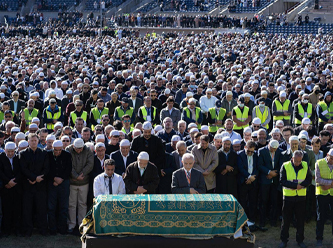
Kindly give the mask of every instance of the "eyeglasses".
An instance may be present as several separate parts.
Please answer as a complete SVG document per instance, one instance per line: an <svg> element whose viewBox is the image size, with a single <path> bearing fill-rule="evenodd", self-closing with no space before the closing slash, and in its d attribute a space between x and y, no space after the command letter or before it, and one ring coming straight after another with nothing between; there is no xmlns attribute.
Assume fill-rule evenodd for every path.
<svg viewBox="0 0 333 248"><path fill-rule="evenodd" d="M156 95L151 95L151 97L156 97Z"/></svg>
<svg viewBox="0 0 333 248"><path fill-rule="evenodd" d="M253 125L253 127L260 127L260 125Z"/></svg>
<svg viewBox="0 0 333 248"><path fill-rule="evenodd" d="M12 95L15 97L16 95L16 97L20 96L16 94Z"/></svg>
<svg viewBox="0 0 333 248"><path fill-rule="evenodd" d="M104 119L101 121L109 121L109 119Z"/></svg>
<svg viewBox="0 0 333 248"><path fill-rule="evenodd" d="M84 105L75 105L78 107L82 107Z"/></svg>
<svg viewBox="0 0 333 248"><path fill-rule="evenodd" d="M71 142L68 140L62 140L62 142Z"/></svg>
<svg viewBox="0 0 333 248"><path fill-rule="evenodd" d="M101 129L94 129L97 131L104 131Z"/></svg>
<svg viewBox="0 0 333 248"><path fill-rule="evenodd" d="M125 123L129 123L131 121L129 120L124 120Z"/></svg>
<svg viewBox="0 0 333 248"><path fill-rule="evenodd" d="M13 116L5 116L5 118L11 118Z"/></svg>
<svg viewBox="0 0 333 248"><path fill-rule="evenodd" d="M247 150L247 153L249 153L253 154L255 152L253 151Z"/></svg>

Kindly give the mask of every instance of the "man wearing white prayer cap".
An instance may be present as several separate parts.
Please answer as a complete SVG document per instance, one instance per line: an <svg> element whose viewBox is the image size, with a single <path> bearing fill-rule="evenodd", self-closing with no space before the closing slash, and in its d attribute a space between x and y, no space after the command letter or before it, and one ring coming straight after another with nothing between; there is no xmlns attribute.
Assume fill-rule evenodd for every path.
<svg viewBox="0 0 333 248"><path fill-rule="evenodd" d="M158 170L156 166L150 162L150 156L146 151L141 151L137 157L137 161L130 164L126 169L124 180L127 194L153 194L156 192L160 179L158 174Z"/></svg>
<svg viewBox="0 0 333 248"><path fill-rule="evenodd" d="M19 156L15 154L16 148L16 143L8 141L5 145L5 152L0 154L0 165L3 182L2 194L1 198L2 202L2 211L3 215L2 222L2 227L4 232L4 236L8 236L12 231L15 233L20 233L21 225L20 218L21 220L22 194L22 176L20 168ZM14 227L14 230L11 229Z"/></svg>
<svg viewBox="0 0 333 248"><path fill-rule="evenodd" d="M67 215L69 203L70 185L69 179L72 171L72 160L71 155L63 150L63 144L61 140L54 140L52 144L52 150L48 151L49 160L50 166L50 170L48 174L48 188L47 186L48 194L48 219L50 234L54 236L58 232L61 234L67 234Z"/></svg>
<svg viewBox="0 0 333 248"><path fill-rule="evenodd" d="M308 117L302 119L301 125L298 125L295 129L295 133L296 135L300 134L300 133L302 130L309 131L309 127L311 130L311 127L312 127L313 130L315 128L312 126L311 125L310 127L311 121ZM329 124L332 128L331 128L333 132L333 127L331 126L333 125ZM324 129L326 130L325 127Z"/></svg>
<svg viewBox="0 0 333 248"><path fill-rule="evenodd" d="M279 158L281 155L281 150L277 148L279 147L279 141L272 139L267 146L263 147L258 150L258 168L260 172L260 176L259 180L261 183L259 187L261 198L260 203L260 218L259 227L262 230L268 230L265 227L267 215L267 210L268 204L270 201L272 206L269 216L271 226L277 226L277 207L278 197L279 175Z"/></svg>
<svg viewBox="0 0 333 248"><path fill-rule="evenodd" d="M144 151L148 153L150 158L149 161L155 165L158 169L160 177L163 173L162 169L165 162L165 149L161 139L160 138L156 136L151 134L152 126L153 125L149 122L144 122L142 127L143 129L143 134L135 138L132 142L131 150L132 150L138 153L138 154Z"/></svg>
<svg viewBox="0 0 333 248"><path fill-rule="evenodd" d="M15 137L15 143L17 147L18 145L21 140L25 140L25 136L26 137L24 133L20 132L16 134Z"/></svg>
<svg viewBox="0 0 333 248"><path fill-rule="evenodd" d="M223 194L231 194L235 197L238 198L237 185L237 177L238 173L237 162L237 153L231 149L232 143L230 137L222 137L222 147L217 151L219 160L218 166L215 170L216 176L216 193Z"/></svg>
<svg viewBox="0 0 333 248"><path fill-rule="evenodd" d="M282 120L283 121L285 126L289 125L291 124L290 120L292 112L292 105L289 99L285 99L287 98L287 95L285 91L281 91L279 94L279 98L273 101L272 108L272 112L274 125L278 120Z"/></svg>
<svg viewBox="0 0 333 248"><path fill-rule="evenodd" d="M54 135L50 134L48 136L47 134L46 141L46 146L45 150L48 151L52 150L52 147L53 143L56 139L56 137Z"/></svg>
<svg viewBox="0 0 333 248"><path fill-rule="evenodd" d="M125 139L120 142L120 149L117 151L111 153L110 158L112 158L116 163L115 172L123 177L125 176L125 172L128 165L138 160L137 159L138 154L130 149L131 143L126 139Z"/></svg>
<svg viewBox="0 0 333 248"><path fill-rule="evenodd" d="M18 152L20 152L22 150L26 149L29 145L27 141L25 140L21 140L18 145Z"/></svg>
<svg viewBox="0 0 333 248"><path fill-rule="evenodd" d="M258 131L261 127L261 122L260 118L257 117L253 119L252 123L252 127L253 131Z"/></svg>
<svg viewBox="0 0 333 248"><path fill-rule="evenodd" d="M216 148L218 151L222 146L223 137L220 133L216 133L218 134L215 134L213 141L213 144Z"/></svg>
<svg viewBox="0 0 333 248"><path fill-rule="evenodd" d="M241 150L241 140L240 139L236 139L232 141L232 145L233 151L237 152Z"/></svg>
<svg viewBox="0 0 333 248"><path fill-rule="evenodd" d="M273 140L278 140L276 141L281 142L281 132L279 128L273 128L271 132L270 133L271 136Z"/></svg>

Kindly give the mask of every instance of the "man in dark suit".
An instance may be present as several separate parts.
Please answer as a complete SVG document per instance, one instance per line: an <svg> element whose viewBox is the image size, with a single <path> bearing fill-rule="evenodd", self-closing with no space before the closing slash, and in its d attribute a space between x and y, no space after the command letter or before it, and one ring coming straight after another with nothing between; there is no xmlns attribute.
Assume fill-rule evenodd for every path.
<svg viewBox="0 0 333 248"><path fill-rule="evenodd" d="M87 200L87 210L88 208L89 210L93 203L93 197L94 199L93 190L93 186L95 177L104 172L104 160L109 159L109 155L106 154L106 148L104 143L103 142L99 142L95 145L95 149L94 162L94 166L92 170L89 174L89 188Z"/></svg>
<svg viewBox="0 0 333 248"><path fill-rule="evenodd" d="M0 153L0 179L3 183L2 196L2 209L3 213L2 224L2 228L4 231L4 236L8 236L12 231L18 235L21 230L21 210L22 202L21 204L22 196L22 176L18 157L15 153L16 146L14 142L7 142L5 146L5 153Z"/></svg>
<svg viewBox="0 0 333 248"><path fill-rule="evenodd" d="M166 152L165 155L165 163L163 168L161 171L160 184L159 182L158 193L161 194L171 194L171 190L172 174L176 169L176 164L174 160L174 158L171 154Z"/></svg>
<svg viewBox="0 0 333 248"><path fill-rule="evenodd" d="M275 140L271 140L268 145L258 150L258 155L259 159L258 164L258 168L260 172L259 183L260 181L260 193L261 197L260 212L260 222L259 226L264 228L265 224L266 216L266 209L268 209L268 204L270 200L271 205L270 210L271 210L269 215L270 217L271 226L276 226L277 216L277 193L279 182L279 174L280 168L278 162L281 152L278 148L279 146L279 142Z"/></svg>
<svg viewBox="0 0 333 248"><path fill-rule="evenodd" d="M173 172L172 177L172 182L171 187L172 193L177 194L199 194L206 193L206 189L205 182L204 178L201 172L193 168L194 163L195 159L194 160L194 155L190 154L184 154L182 158L182 161L183 167Z"/></svg>
<svg viewBox="0 0 333 248"><path fill-rule="evenodd" d="M174 98L171 96L167 99L166 104L167 102L167 107L161 110L160 115L160 121L163 122L163 121L166 117L170 117L172 120L174 129L177 131L178 130L177 127L178 123L181 119L181 113L179 109L174 108Z"/></svg>
<svg viewBox="0 0 333 248"><path fill-rule="evenodd" d="M173 156L176 167L176 169L182 168L183 167L182 162L182 156L186 153L191 153L187 150L187 146L185 141L178 141L176 145L176 151L174 151L170 154Z"/></svg>
<svg viewBox="0 0 333 248"><path fill-rule="evenodd" d="M218 151L219 163L215 170L216 178L216 193L223 194L231 194L238 199L237 184L237 176L238 172L237 161L237 153L231 150L231 139L228 137L224 137L222 140L222 147Z"/></svg>
<svg viewBox="0 0 333 248"><path fill-rule="evenodd" d="M23 199L22 199L24 208L23 209L23 226L25 230L24 235L31 236L33 229L33 220L32 220L34 211L33 206L35 206L36 213L39 224L40 233L43 235L47 235L47 196L46 183L44 179L49 171L49 160L46 151L41 149L37 147L38 143L38 135L34 133L30 133L28 136L28 140L29 146L28 148L20 152L20 165L24 176L23 181Z"/></svg>
<svg viewBox="0 0 333 248"><path fill-rule="evenodd" d="M120 142L120 150L111 153L110 158L112 158L115 162L115 173L122 176L124 179L125 172L128 165L136 161L137 159L137 155L139 155L135 152L130 150L130 142L126 139L125 139Z"/></svg>
<svg viewBox="0 0 333 248"><path fill-rule="evenodd" d="M124 180L125 185L127 194L153 194L156 192L160 179L158 173L157 167L149 162L149 154L146 152L140 152L138 156L137 162L130 164L126 169Z"/></svg>
<svg viewBox="0 0 333 248"><path fill-rule="evenodd" d="M12 94L12 99L8 101L10 107L10 111L11 110L15 112L15 114L19 114L20 111L25 108L25 101L24 101L20 99L19 98L19 92L17 91L13 91Z"/></svg>
<svg viewBox="0 0 333 248"><path fill-rule="evenodd" d="M239 172L239 178L238 176L239 186L239 197L240 203L243 207L249 219L248 224L251 231L254 231L256 228L255 224L257 204L258 186L258 173L259 175L258 166L258 156L255 150L256 144L252 141L248 141L245 146L243 150L238 152L237 160L237 164Z"/></svg>
<svg viewBox="0 0 333 248"><path fill-rule="evenodd" d="M136 87L131 87L130 91L131 97L129 99L129 107L132 107L134 110L135 115L137 116L139 108L142 106L143 106L143 100L141 98L137 97L137 94L138 90L134 88Z"/></svg>

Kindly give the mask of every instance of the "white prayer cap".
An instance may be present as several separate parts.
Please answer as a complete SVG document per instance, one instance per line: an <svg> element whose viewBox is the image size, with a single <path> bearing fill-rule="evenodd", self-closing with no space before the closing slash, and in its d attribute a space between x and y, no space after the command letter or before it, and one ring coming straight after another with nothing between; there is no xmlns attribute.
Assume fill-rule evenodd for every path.
<svg viewBox="0 0 333 248"><path fill-rule="evenodd" d="M222 142L231 141L230 137L223 137Z"/></svg>
<svg viewBox="0 0 333 248"><path fill-rule="evenodd" d="M219 133L220 134L215 134L214 139L217 140L222 140L223 138L223 136Z"/></svg>
<svg viewBox="0 0 333 248"><path fill-rule="evenodd" d="M15 139L25 139L25 134L22 132L20 132L16 134Z"/></svg>
<svg viewBox="0 0 333 248"><path fill-rule="evenodd" d="M18 145L19 148L28 147L29 145L27 141L25 140L21 140Z"/></svg>
<svg viewBox="0 0 333 248"><path fill-rule="evenodd" d="M73 143L74 147L77 148L82 148L84 146L84 142L82 138L76 138Z"/></svg>
<svg viewBox="0 0 333 248"><path fill-rule="evenodd" d="M65 139L69 139L70 140L69 136L68 135L64 135L61 137L61 141Z"/></svg>
<svg viewBox="0 0 333 248"><path fill-rule="evenodd" d="M143 130L151 130L152 128L152 124L150 122L146 121L147 122L144 122L142 126Z"/></svg>
<svg viewBox="0 0 333 248"><path fill-rule="evenodd" d="M131 144L129 140L125 139L123 139L120 143L119 147L120 146L121 147L126 146L130 146Z"/></svg>
<svg viewBox="0 0 333 248"><path fill-rule="evenodd" d="M279 95L281 97L286 97L286 92L285 91L281 91Z"/></svg>
<svg viewBox="0 0 333 248"><path fill-rule="evenodd" d="M253 119L252 123L257 125L261 125L261 121L260 118L257 117Z"/></svg>
<svg viewBox="0 0 333 248"><path fill-rule="evenodd" d="M63 147L63 142L62 144L61 140L56 140L54 141L52 146L54 147L52 148L56 148Z"/></svg>
<svg viewBox="0 0 333 248"><path fill-rule="evenodd" d="M170 94L170 89L167 88L165 91L165 94Z"/></svg>
<svg viewBox="0 0 333 248"><path fill-rule="evenodd" d="M64 125L60 122L56 122L54 126L54 128L60 127L61 129L63 126Z"/></svg>
<svg viewBox="0 0 333 248"><path fill-rule="evenodd" d="M289 139L289 143L291 143L291 141L296 141L294 140L298 141L298 136L293 135L293 137L292 135Z"/></svg>
<svg viewBox="0 0 333 248"><path fill-rule="evenodd" d="M48 136L47 134L46 141L53 140L53 141L57 139L56 138L54 135L50 134Z"/></svg>
<svg viewBox="0 0 333 248"><path fill-rule="evenodd" d="M154 130L156 133L164 128L160 125L156 125L154 129Z"/></svg>
<svg viewBox="0 0 333 248"><path fill-rule="evenodd" d="M226 96L230 96L229 95L233 96L233 93L231 91L227 91Z"/></svg>
<svg viewBox="0 0 333 248"><path fill-rule="evenodd" d="M235 145L241 144L241 140L237 139L234 139L236 140L233 140L232 144Z"/></svg>
<svg viewBox="0 0 333 248"><path fill-rule="evenodd" d="M309 139L308 132L306 130L302 130L300 133L300 135L305 135L309 141ZM313 136L313 138L314 138L314 137Z"/></svg>
<svg viewBox="0 0 333 248"><path fill-rule="evenodd" d="M112 130L110 134L110 136L119 136L119 131L116 130Z"/></svg>
<svg viewBox="0 0 333 248"><path fill-rule="evenodd" d="M207 125L203 125L201 128L202 131L208 131L209 129Z"/></svg>
<svg viewBox="0 0 333 248"><path fill-rule="evenodd" d="M282 126L280 125L284 126L284 124L283 120L279 120L276 122L276 126Z"/></svg>
<svg viewBox="0 0 333 248"><path fill-rule="evenodd" d="M38 130L38 127L36 123L33 123L29 125L29 129L32 128L37 128Z"/></svg>
<svg viewBox="0 0 333 248"><path fill-rule="evenodd" d="M66 94L73 94L72 89L71 91L70 89L66 91Z"/></svg>
<svg viewBox="0 0 333 248"><path fill-rule="evenodd" d="M205 91L211 93L213 91L211 90L213 89L209 88Z"/></svg>
<svg viewBox="0 0 333 248"><path fill-rule="evenodd" d="M193 128L189 131L191 132L189 133L198 132L200 131L196 128Z"/></svg>
<svg viewBox="0 0 333 248"><path fill-rule="evenodd" d="M270 134L272 135L273 133L277 133L281 134L280 129L278 128L273 128Z"/></svg>
<svg viewBox="0 0 333 248"><path fill-rule="evenodd" d="M301 139L306 139L307 141L307 135L303 134L305 133L301 134L301 132L298 136L299 141Z"/></svg>
<svg viewBox="0 0 333 248"><path fill-rule="evenodd" d="M274 148L278 148L279 146L279 142L275 140L271 140L269 143L270 147Z"/></svg>
<svg viewBox="0 0 333 248"><path fill-rule="evenodd" d="M253 133L252 131L251 137L258 137L258 131L254 131Z"/></svg>
<svg viewBox="0 0 333 248"><path fill-rule="evenodd" d="M193 97L193 93L191 92L187 92L186 95L186 97Z"/></svg>
<svg viewBox="0 0 333 248"><path fill-rule="evenodd" d="M16 144L13 142L7 142L5 146L5 150L15 150L16 148Z"/></svg>
<svg viewBox="0 0 333 248"><path fill-rule="evenodd" d="M31 122L40 122L40 119L38 117L34 117L34 119L33 117Z"/></svg>
<svg viewBox="0 0 333 248"><path fill-rule="evenodd" d="M98 134L95 139L95 141L102 139L105 140L105 138L104 134Z"/></svg>
<svg viewBox="0 0 333 248"><path fill-rule="evenodd" d="M138 159L147 160L149 161L149 154L146 152L140 152L138 156Z"/></svg>
<svg viewBox="0 0 333 248"><path fill-rule="evenodd" d="M176 141L180 141L181 140L179 135L173 135L171 139L172 142Z"/></svg>
<svg viewBox="0 0 333 248"><path fill-rule="evenodd" d="M5 94L4 93L0 93L0 98L5 98Z"/></svg>
<svg viewBox="0 0 333 248"><path fill-rule="evenodd" d="M250 127L246 127L243 132L244 133L252 133L252 129Z"/></svg>
<svg viewBox="0 0 333 248"><path fill-rule="evenodd" d="M190 123L188 126L189 129L193 128L197 128L197 125L194 123Z"/></svg>
<svg viewBox="0 0 333 248"><path fill-rule="evenodd" d="M331 148L327 154L330 156L333 156L333 148L332 149Z"/></svg>
<svg viewBox="0 0 333 248"><path fill-rule="evenodd" d="M230 135L227 131L223 131L221 134L222 137L230 137Z"/></svg>
<svg viewBox="0 0 333 248"><path fill-rule="evenodd" d="M262 92L261 90L261 95L267 95L268 94L267 91L263 90Z"/></svg>
<svg viewBox="0 0 333 248"><path fill-rule="evenodd" d="M97 150L97 148L102 147L106 148L105 147L105 144L101 142L98 142L95 146L95 150Z"/></svg>
<svg viewBox="0 0 333 248"><path fill-rule="evenodd" d="M306 117L307 118L303 118L302 120L302 124L303 124L307 125L311 123L311 120L310 119Z"/></svg>
<svg viewBox="0 0 333 248"><path fill-rule="evenodd" d="M251 98L252 95L249 93L245 93L244 96L246 98Z"/></svg>
<svg viewBox="0 0 333 248"><path fill-rule="evenodd" d="M11 129L11 133L15 132L19 133L17 132L20 132L20 128L18 127L14 127Z"/></svg>

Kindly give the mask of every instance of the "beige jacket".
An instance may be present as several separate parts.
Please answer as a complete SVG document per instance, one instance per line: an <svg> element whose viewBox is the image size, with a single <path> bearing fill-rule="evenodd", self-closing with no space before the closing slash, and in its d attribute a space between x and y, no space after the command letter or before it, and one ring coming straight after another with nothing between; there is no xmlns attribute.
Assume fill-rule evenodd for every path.
<svg viewBox="0 0 333 248"><path fill-rule="evenodd" d="M309 94L309 103L311 103L313 105L314 109L319 101L319 98L321 94L319 93L320 94L315 94L315 90L318 89L316 90L320 90L320 87L317 85L316 85L313 90L313 92Z"/></svg>
<svg viewBox="0 0 333 248"><path fill-rule="evenodd" d="M195 162L193 167L201 172L205 171L209 172L209 175L205 176L204 177L207 189L208 190L214 189L216 186L216 178L214 170L218 165L218 156L216 147L210 144L209 145L205 153L204 155L204 153L200 145L200 144L193 147L192 151L191 151L195 158Z"/></svg>

